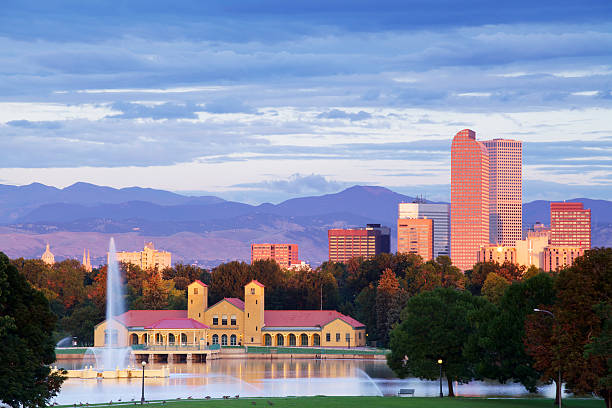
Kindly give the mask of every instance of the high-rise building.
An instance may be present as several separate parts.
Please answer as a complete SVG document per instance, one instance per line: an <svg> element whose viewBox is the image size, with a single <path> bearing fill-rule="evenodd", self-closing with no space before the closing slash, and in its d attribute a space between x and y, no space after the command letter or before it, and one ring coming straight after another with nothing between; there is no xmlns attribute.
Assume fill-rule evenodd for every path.
<svg viewBox="0 0 612 408"><path fill-rule="evenodd" d="M137 252L117 252L116 256L118 262L130 263L139 267L144 270L153 269L161 270L165 268L171 267L171 253L169 252L156 250L152 241L145 244L143 251ZM107 257L107 263L108 261L108 255Z"/></svg>
<svg viewBox="0 0 612 408"><path fill-rule="evenodd" d="M377 224L367 224L366 228L340 229L334 229L328 230L328 240L329 260L333 262L346 262L352 258L357 257L371 258L381 253L390 253L390 228Z"/></svg>
<svg viewBox="0 0 612 408"><path fill-rule="evenodd" d="M251 244L251 263L260 260L270 259L275 261L283 268L289 268L293 265L302 263L300 262L298 254L298 244L280 244L263 243L259 244Z"/></svg>
<svg viewBox="0 0 612 408"><path fill-rule="evenodd" d="M551 246L558 246L579 247L583 249L590 249L591 245L591 209L583 209L583 204L578 202L564 203L551 203Z"/></svg>
<svg viewBox="0 0 612 408"><path fill-rule="evenodd" d="M433 259L443 255L450 256L450 216L448 204L417 203L399 203L399 210L398 219L431 219L433 223ZM399 236L398 234L398 253L399 251Z"/></svg>
<svg viewBox="0 0 612 408"><path fill-rule="evenodd" d="M489 162L489 243L502 246L514 245L517 240L522 240L522 141L503 139L494 139L481 142L487 147Z"/></svg>
<svg viewBox="0 0 612 408"><path fill-rule="evenodd" d="M451 258L454 264L462 270L471 269L477 261L477 257L481 246L489 244L489 161L487 148L484 144L476 140L476 134L472 130L464 129L456 134L452 142L451 155Z"/></svg>
<svg viewBox="0 0 612 408"><path fill-rule="evenodd" d="M404 218L398 218L398 232L397 253L411 253L419 255L426 261L433 259L433 231L434 223L432 219Z"/></svg>

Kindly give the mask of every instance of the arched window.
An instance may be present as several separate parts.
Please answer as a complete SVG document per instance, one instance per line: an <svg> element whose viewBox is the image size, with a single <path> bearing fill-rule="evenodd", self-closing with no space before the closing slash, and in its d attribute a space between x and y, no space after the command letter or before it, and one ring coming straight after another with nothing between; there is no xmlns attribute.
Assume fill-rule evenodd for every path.
<svg viewBox="0 0 612 408"><path fill-rule="evenodd" d="M318 334L314 334L313 337L313 346L320 346L320 335Z"/></svg>
<svg viewBox="0 0 612 408"><path fill-rule="evenodd" d="M219 343L219 339L217 334L214 334L212 337L212 344L217 344Z"/></svg>
<svg viewBox="0 0 612 408"><path fill-rule="evenodd" d="M269 334L265 334L264 337L264 342L265 346L272 346L272 336Z"/></svg>
<svg viewBox="0 0 612 408"><path fill-rule="evenodd" d="M159 344L163 343L163 337L160 333L156 333L155 338L155 342Z"/></svg>
<svg viewBox="0 0 612 408"><path fill-rule="evenodd" d="M284 344L284 336L281 334L277 334L276 336L276 340L277 346L283 346Z"/></svg>
<svg viewBox="0 0 612 408"><path fill-rule="evenodd" d="M142 335L142 343L144 344L148 344L149 338L148 339L148 334L146 333Z"/></svg>
<svg viewBox="0 0 612 408"><path fill-rule="evenodd" d="M289 346L296 346L296 336L293 334L289 334Z"/></svg>
<svg viewBox="0 0 612 408"><path fill-rule="evenodd" d="M237 339L236 335L231 335L230 338L230 345L234 346L237 345Z"/></svg>
<svg viewBox="0 0 612 408"><path fill-rule="evenodd" d="M300 339L300 345L303 346L308 346L308 335L306 334L301 334Z"/></svg>
<svg viewBox="0 0 612 408"><path fill-rule="evenodd" d="M131 336L131 344L134 345L138 345L139 341L138 343L138 335L134 333Z"/></svg>
<svg viewBox="0 0 612 408"><path fill-rule="evenodd" d="M168 342L171 346L172 345L175 343L175 338L174 334L170 333L168 336Z"/></svg>
<svg viewBox="0 0 612 408"><path fill-rule="evenodd" d="M187 345L186 344L188 340L187 339L187 335L185 333L181 333L181 342L183 345Z"/></svg>
<svg viewBox="0 0 612 408"><path fill-rule="evenodd" d="M226 334L223 334L221 338L221 345L225 346L229 343L227 343L228 338Z"/></svg>

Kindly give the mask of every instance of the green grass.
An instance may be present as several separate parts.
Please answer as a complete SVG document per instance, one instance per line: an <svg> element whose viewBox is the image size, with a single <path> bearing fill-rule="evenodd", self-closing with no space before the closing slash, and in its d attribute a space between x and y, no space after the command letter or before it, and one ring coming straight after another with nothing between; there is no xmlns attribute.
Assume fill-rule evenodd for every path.
<svg viewBox="0 0 612 408"><path fill-rule="evenodd" d="M69 354L84 354L87 352L88 348L84 347L85 348L56 348L55 351L56 355Z"/></svg>
<svg viewBox="0 0 612 408"><path fill-rule="evenodd" d="M475 398L435 398L407 397L403 398L391 397L298 397L294 398L251 398L223 400L169 400L164 404L157 402L148 403L146 408L199 408L272 407L283 408L287 407L302 408L354 408L359 407L392 408L396 407L400 408L466 408L470 407L487 408L554 408L553 401L549 399L517 399L505 398L497 399ZM604 400L586 399L567 399L563 401L563 407L576 408L604 408ZM111 406L133 407L141 404L114 404ZM104 404L94 406L96 407L108 406Z"/></svg>

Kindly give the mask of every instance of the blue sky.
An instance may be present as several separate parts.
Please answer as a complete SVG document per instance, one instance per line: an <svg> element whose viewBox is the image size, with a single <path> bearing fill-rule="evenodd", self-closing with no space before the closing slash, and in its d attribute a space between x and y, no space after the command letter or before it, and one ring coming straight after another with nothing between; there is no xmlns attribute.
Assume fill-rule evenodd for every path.
<svg viewBox="0 0 612 408"><path fill-rule="evenodd" d="M255 1L227 2L177 1L172 3L145 1L5 1L0 16L0 184L26 184L35 181L60 187L83 181L118 187L135 185L194 193L210 193L247 202L278 201L295 196L334 192L356 183L386 186L403 193L448 201L450 142L456 131L471 127L480 139L512 138L524 141L524 200L582 197L612 199L612 3L608 1L512 1L417 1Z"/></svg>

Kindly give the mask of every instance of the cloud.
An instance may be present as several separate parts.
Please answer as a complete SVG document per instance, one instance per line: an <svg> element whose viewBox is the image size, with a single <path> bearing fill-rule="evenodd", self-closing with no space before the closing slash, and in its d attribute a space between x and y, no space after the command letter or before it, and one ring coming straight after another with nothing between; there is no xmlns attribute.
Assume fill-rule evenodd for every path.
<svg viewBox="0 0 612 408"><path fill-rule="evenodd" d="M121 102L117 102L112 105L113 110L120 111L123 113L109 116L111 118L129 119L144 118L149 118L157 120L162 119L183 119L181 118L193 119L197 118L196 112L203 109L192 103L187 103L181 104L169 102L151 106L139 103Z"/></svg>
<svg viewBox="0 0 612 408"><path fill-rule="evenodd" d="M57 129L61 128L61 123L56 121L38 121L18 120L15 120L5 123L10 126L17 127L32 129Z"/></svg>
<svg viewBox="0 0 612 408"><path fill-rule="evenodd" d="M318 115L317 114L317 118L324 119L347 119L351 121L360 121L369 119L373 116L369 113L364 111L360 111L356 113L352 113L348 112L338 109L333 109L326 112L323 112Z"/></svg>
<svg viewBox="0 0 612 408"><path fill-rule="evenodd" d="M336 192L352 184L351 183L339 182L333 180L329 180L324 176L317 174L304 175L297 173L292 175L287 179L278 179L252 183L237 184L231 187L255 189L256 190L278 191L294 195L303 194L318 194Z"/></svg>
<svg viewBox="0 0 612 408"><path fill-rule="evenodd" d="M240 113L244 113L251 114L257 113L257 110L241 101L236 98L225 98L216 100L206 103L202 110L209 113L218 114Z"/></svg>

